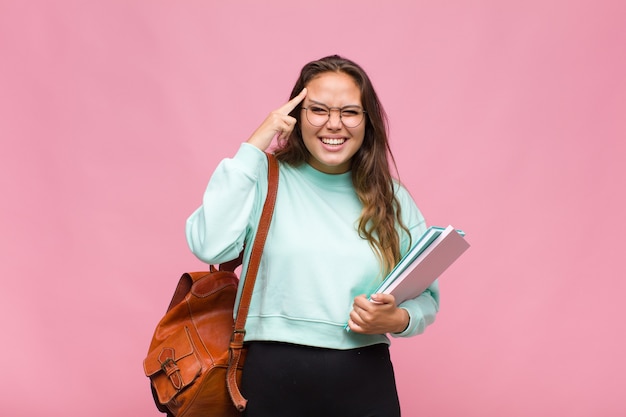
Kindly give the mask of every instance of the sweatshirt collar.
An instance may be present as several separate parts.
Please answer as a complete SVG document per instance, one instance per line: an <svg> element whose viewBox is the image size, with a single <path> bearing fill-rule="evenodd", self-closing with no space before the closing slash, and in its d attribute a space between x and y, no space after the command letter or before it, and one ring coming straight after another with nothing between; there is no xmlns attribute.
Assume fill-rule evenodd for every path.
<svg viewBox="0 0 626 417"><path fill-rule="evenodd" d="M305 176L318 185L326 187L352 187L352 175L351 171L340 174L327 174L316 169L307 163L304 163L298 168Z"/></svg>

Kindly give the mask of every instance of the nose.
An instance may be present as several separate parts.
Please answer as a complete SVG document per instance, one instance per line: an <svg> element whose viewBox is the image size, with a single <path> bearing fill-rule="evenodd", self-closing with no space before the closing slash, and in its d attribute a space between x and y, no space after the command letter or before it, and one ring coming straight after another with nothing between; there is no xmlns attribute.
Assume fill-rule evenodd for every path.
<svg viewBox="0 0 626 417"><path fill-rule="evenodd" d="M327 127L332 130L337 130L341 129L342 125L341 114L341 110L337 109L330 109L329 112L329 118L327 122Z"/></svg>

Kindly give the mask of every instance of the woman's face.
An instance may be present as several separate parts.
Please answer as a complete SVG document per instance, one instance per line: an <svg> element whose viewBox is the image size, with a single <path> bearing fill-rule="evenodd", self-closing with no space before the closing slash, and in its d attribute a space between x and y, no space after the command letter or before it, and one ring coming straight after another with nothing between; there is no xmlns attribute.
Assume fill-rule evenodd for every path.
<svg viewBox="0 0 626 417"><path fill-rule="evenodd" d="M345 121L355 113L362 110L361 95L360 90L353 78L345 73L327 72L321 74L314 78L306 85L307 94L302 105L301 126L303 140L306 147L311 154L308 163L317 170L331 174L345 173L350 170L351 160L363 143L367 118L364 114L361 123L355 127L346 127L340 117L339 109L343 109ZM313 110L330 109L330 118L320 126L313 125L307 117L307 111L303 108L308 108L309 116Z"/></svg>

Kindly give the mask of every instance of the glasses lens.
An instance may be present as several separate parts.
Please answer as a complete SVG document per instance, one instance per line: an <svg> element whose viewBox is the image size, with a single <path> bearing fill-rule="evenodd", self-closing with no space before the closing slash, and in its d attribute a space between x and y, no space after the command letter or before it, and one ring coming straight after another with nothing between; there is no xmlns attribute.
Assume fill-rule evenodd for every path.
<svg viewBox="0 0 626 417"><path fill-rule="evenodd" d="M363 119L364 114L362 110L358 109L345 109L341 111L341 119L344 125L349 128L357 127L361 123Z"/></svg>
<svg viewBox="0 0 626 417"><path fill-rule="evenodd" d="M323 107L316 106L311 104L306 110L306 115L308 120L311 124L315 126L320 127L327 123L330 114L329 110Z"/></svg>

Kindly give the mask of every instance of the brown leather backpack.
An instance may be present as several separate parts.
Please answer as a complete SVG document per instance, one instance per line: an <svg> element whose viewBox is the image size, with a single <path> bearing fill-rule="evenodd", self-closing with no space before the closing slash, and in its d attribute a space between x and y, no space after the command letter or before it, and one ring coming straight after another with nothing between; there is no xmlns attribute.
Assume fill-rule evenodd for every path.
<svg viewBox="0 0 626 417"><path fill-rule="evenodd" d="M145 375L150 378L153 397L157 408L169 417L222 417L239 416L246 406L246 401L239 389L246 348L243 343L245 332L245 323L263 248L272 216L278 185L278 164L274 156L268 153L268 192L254 242L235 321L233 317L234 304L239 280L234 271L241 264L242 253L238 259L220 265L218 270L212 264L209 271L188 273L182 275L167 311L156 327L144 364Z"/></svg>

